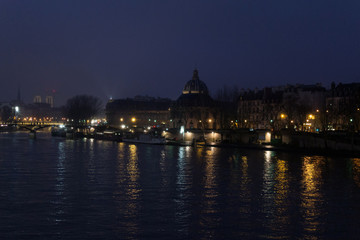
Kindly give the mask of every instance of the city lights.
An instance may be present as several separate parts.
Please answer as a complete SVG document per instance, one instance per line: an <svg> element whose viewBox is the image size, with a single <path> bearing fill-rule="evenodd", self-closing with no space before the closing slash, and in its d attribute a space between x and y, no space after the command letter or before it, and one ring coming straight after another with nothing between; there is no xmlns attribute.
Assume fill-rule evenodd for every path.
<svg viewBox="0 0 360 240"><path fill-rule="evenodd" d="M185 128L186 127L182 126L180 128L180 134L183 134L185 132Z"/></svg>

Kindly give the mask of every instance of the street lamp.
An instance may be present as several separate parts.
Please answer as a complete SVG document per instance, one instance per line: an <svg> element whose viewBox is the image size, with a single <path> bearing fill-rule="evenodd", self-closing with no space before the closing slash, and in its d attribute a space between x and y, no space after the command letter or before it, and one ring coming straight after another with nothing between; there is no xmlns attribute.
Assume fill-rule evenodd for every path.
<svg viewBox="0 0 360 240"><path fill-rule="evenodd" d="M182 134L183 140L184 142L184 138L185 128L186 127L182 126L180 128L180 134Z"/></svg>

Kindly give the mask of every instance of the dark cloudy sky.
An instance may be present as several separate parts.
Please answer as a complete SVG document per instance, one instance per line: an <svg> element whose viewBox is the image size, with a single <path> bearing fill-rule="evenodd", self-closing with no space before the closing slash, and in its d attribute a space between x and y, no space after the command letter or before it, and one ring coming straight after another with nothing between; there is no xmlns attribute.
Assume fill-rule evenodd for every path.
<svg viewBox="0 0 360 240"><path fill-rule="evenodd" d="M360 0L235 0L231 1L193 0L130 0L126 1L54 0L0 0L0 101L7 101L16 97L17 89L20 85L23 100L28 103L32 101L33 96L39 94L45 96L51 89L56 89L56 105L63 104L66 99L77 94L89 94L97 96L104 101L110 97L117 98L132 97L139 94L177 99L184 85L191 77L195 65L199 70L200 78L206 83L212 93L225 84L229 86L236 85L240 88L250 88L300 83L309 84L320 82L327 87L332 82L355 82L360 80Z"/></svg>

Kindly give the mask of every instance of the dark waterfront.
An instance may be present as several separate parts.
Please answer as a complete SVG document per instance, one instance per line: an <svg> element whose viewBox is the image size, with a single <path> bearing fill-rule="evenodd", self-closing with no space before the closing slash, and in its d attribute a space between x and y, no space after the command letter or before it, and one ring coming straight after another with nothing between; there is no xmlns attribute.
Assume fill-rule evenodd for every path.
<svg viewBox="0 0 360 240"><path fill-rule="evenodd" d="M27 133L1 133L0 138L0 231L2 239L271 239L358 239L360 222L360 158L327 157L267 151L205 147L200 148L169 146L140 145L90 140L68 140L50 137L49 133L38 133L38 140L29 139Z"/></svg>

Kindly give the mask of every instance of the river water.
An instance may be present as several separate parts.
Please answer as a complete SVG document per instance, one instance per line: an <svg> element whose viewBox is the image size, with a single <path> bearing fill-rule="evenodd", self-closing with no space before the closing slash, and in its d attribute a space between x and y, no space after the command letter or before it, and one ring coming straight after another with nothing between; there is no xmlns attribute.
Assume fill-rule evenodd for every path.
<svg viewBox="0 0 360 240"><path fill-rule="evenodd" d="M360 158L311 156L306 154L226 148L205 147L201 148L170 146L138 145L94 140L90 139L72 140L51 137L48 133L39 133L36 140L29 139L27 133L1 133L0 139L0 239L358 239L360 234Z"/></svg>

